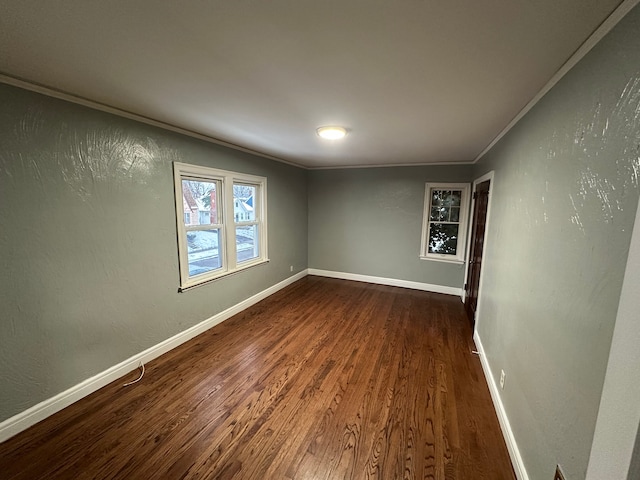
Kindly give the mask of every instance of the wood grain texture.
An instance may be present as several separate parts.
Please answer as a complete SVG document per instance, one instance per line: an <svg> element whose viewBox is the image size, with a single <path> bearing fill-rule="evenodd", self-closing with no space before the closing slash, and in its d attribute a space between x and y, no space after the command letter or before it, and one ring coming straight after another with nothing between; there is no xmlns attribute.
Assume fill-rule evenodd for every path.
<svg viewBox="0 0 640 480"><path fill-rule="evenodd" d="M478 358L473 353L472 332L458 297L399 288L308 276L150 363L142 382L123 388L122 383L136 378L137 372L109 385L0 445L0 478L5 479L308 479L494 479L515 479Z"/></svg>

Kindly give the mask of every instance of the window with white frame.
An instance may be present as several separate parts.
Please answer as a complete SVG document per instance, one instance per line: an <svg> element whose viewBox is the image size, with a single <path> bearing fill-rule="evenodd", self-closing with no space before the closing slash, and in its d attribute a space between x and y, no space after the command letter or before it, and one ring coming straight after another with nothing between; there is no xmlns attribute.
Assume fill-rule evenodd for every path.
<svg viewBox="0 0 640 480"><path fill-rule="evenodd" d="M439 184L427 183L425 191L424 211L420 257L424 259L457 262L464 262L466 232L468 220L470 189L468 184L460 183L443 183Z"/></svg>
<svg viewBox="0 0 640 480"><path fill-rule="evenodd" d="M174 174L181 290L267 261L266 178L204 167L174 162Z"/></svg>

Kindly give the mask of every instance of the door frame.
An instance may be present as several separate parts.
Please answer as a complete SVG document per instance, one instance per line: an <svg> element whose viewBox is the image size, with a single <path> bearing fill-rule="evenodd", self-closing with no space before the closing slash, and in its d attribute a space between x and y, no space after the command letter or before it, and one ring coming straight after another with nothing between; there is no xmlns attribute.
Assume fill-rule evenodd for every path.
<svg viewBox="0 0 640 480"><path fill-rule="evenodd" d="M486 263L487 241L491 217L491 209L494 186L494 175L495 171L492 170L473 181L469 220L466 245L464 281L461 295L463 304L466 299L466 285L468 280L469 270L469 264L471 252L471 236L473 232L473 214L475 206L475 200L473 197L479 184L489 180L490 184L487 202L487 211L486 215L481 268L478 289L476 309L476 315L474 321L474 335L477 329L479 318L479 314L482 301L482 295L481 295L486 268Z"/></svg>

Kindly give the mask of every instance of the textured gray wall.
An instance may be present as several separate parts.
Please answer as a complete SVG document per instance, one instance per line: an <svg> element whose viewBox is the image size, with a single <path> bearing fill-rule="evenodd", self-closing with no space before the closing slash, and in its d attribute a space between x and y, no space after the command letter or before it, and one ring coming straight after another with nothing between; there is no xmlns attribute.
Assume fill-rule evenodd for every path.
<svg viewBox="0 0 640 480"><path fill-rule="evenodd" d="M552 478L556 462L563 466L568 479L580 479L585 477L631 235L639 196L640 148L640 8L636 8L531 110L476 166L475 178L494 168L495 176L483 285L477 328L496 382L504 368L507 380L501 397L531 479Z"/></svg>
<svg viewBox="0 0 640 480"><path fill-rule="evenodd" d="M459 166L387 167L382 168L317 170L309 172L309 267L318 269L392 278L460 288L463 284L464 270L462 265L419 259L425 187L425 182L469 182L473 168L469 165Z"/></svg>
<svg viewBox="0 0 640 480"><path fill-rule="evenodd" d="M0 322L0 421L20 412L188 328L292 275L288 266L293 265L296 272L307 268L307 200L306 171L5 85L0 85ZM266 176L268 180L269 262L183 293L177 293L179 282L172 172L172 160Z"/></svg>

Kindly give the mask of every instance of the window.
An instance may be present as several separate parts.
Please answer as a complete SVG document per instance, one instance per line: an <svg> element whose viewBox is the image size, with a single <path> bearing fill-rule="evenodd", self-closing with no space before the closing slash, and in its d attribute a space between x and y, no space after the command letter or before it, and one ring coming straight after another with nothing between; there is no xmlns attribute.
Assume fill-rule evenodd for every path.
<svg viewBox="0 0 640 480"><path fill-rule="evenodd" d="M202 283L267 261L266 178L174 162L174 174L181 289L189 288ZM186 216L185 209L198 214ZM240 220L240 213L245 220Z"/></svg>
<svg viewBox="0 0 640 480"><path fill-rule="evenodd" d="M210 211L205 211L201 210L200 212L199 210L199 220L200 224L205 224L210 223Z"/></svg>
<svg viewBox="0 0 640 480"><path fill-rule="evenodd" d="M457 262L464 262L464 245L465 241L469 206L469 184L434 184L426 183L422 236L420 257L424 259Z"/></svg>

